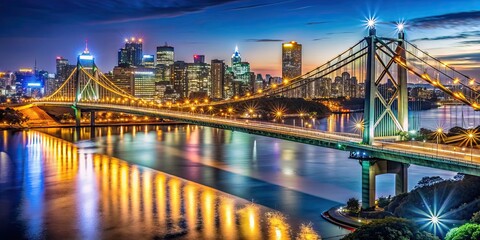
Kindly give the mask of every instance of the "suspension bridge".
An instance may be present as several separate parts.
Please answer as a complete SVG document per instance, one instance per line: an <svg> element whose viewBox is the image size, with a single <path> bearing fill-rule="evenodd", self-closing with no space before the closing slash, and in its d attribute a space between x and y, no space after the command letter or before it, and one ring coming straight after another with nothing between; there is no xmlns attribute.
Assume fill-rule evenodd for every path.
<svg viewBox="0 0 480 240"><path fill-rule="evenodd" d="M76 67L60 87L50 95L33 101L35 105L71 107L75 110L76 124L80 126L81 111L92 112L91 124L95 122L95 111L116 111L135 114L149 115L189 123L262 135L348 151L351 158L358 159L362 167L362 208L374 207L375 195L375 175L390 173L396 173L396 194L407 192L407 171L409 164L414 164L480 176L480 154L477 150L461 151L453 146L412 141L410 142L400 141L400 133L409 131L408 112L408 81L413 81L426 83L438 89L451 99L469 106L475 110L480 110L478 83L473 79L423 51L405 39L403 29L399 29L398 38L392 38L377 36L375 26L371 25L368 36L324 64L305 74L247 95L217 102L185 103L170 103L164 104L137 98L114 84L98 68L87 48L78 58ZM323 87L322 82L326 79L331 79L346 71L364 85L362 94L365 98L362 134L355 134L324 131L275 123L224 117L206 112L187 111L192 108L212 109L223 104L234 104L252 100L278 96L294 98L316 98ZM336 91L348 92L353 90L342 87Z"/></svg>

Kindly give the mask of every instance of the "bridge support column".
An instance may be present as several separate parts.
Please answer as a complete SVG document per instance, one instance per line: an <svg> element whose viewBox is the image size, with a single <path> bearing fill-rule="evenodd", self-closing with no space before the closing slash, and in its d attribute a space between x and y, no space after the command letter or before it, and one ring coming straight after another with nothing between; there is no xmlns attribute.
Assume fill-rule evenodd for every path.
<svg viewBox="0 0 480 240"><path fill-rule="evenodd" d="M81 111L80 109L75 107L74 109L75 119L76 126L77 128L81 126Z"/></svg>
<svg viewBox="0 0 480 240"><path fill-rule="evenodd" d="M90 125L91 127L95 127L95 119L96 113L95 111L91 111L90 114Z"/></svg>
<svg viewBox="0 0 480 240"><path fill-rule="evenodd" d="M407 170L409 166L408 164L401 163L384 160L370 160L364 159L359 161L362 167L362 209L369 209L375 207L375 203L376 181L376 176L383 174L392 173L396 174L395 181L395 195L401 194L407 192L408 182L408 174Z"/></svg>
<svg viewBox="0 0 480 240"><path fill-rule="evenodd" d="M409 131L408 114L408 100L407 77L407 70L400 65L397 65L398 90L399 93L398 98L398 119L403 131ZM406 53L404 47L404 31L400 31L398 36L399 40L398 42L398 46L396 50L396 54L403 60L401 61L406 61Z"/></svg>

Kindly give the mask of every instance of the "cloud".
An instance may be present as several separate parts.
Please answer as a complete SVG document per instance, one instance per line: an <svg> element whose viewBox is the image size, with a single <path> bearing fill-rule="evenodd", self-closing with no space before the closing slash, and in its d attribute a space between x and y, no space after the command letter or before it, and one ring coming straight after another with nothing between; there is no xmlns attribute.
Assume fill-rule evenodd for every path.
<svg viewBox="0 0 480 240"><path fill-rule="evenodd" d="M279 39L246 39L247 42L281 42L285 40Z"/></svg>
<svg viewBox="0 0 480 240"><path fill-rule="evenodd" d="M330 32L325 34L328 35L334 35L341 34L345 34L354 33L350 31L344 31L342 32Z"/></svg>
<svg viewBox="0 0 480 240"><path fill-rule="evenodd" d="M469 41L464 41L460 42L461 44L470 45L475 45L480 44L480 40L467 40Z"/></svg>
<svg viewBox="0 0 480 240"><path fill-rule="evenodd" d="M439 15L416 18L409 21L408 24L411 27L425 29L446 28L457 27L463 25L478 25L480 18L480 11L469 11L467 12L461 12L451 13Z"/></svg>
<svg viewBox="0 0 480 240"><path fill-rule="evenodd" d="M0 21L1 35L8 35L13 33L26 35L30 31L38 32L42 30L49 29L60 26L67 26L70 24L80 24L84 25L93 24L104 24L124 22L158 18L167 18L179 16L202 11L210 7L240 1L238 0L165 0L161 1L141 0L134 1L128 0L111 0L93 1L85 0L81 1L75 0L53 0L48 2L48 4L43 1L21 0L14 0L2 5L2 13L0 16Z"/></svg>
<svg viewBox="0 0 480 240"><path fill-rule="evenodd" d="M315 22L309 22L305 24L307 25L316 25L330 23L327 21L317 21Z"/></svg>
<svg viewBox="0 0 480 240"><path fill-rule="evenodd" d="M413 39L412 42L419 41L435 41L446 40L450 40L467 39L472 37L476 37L480 36L480 31L469 31L471 32L466 32L455 35L440 36L434 37L427 37L423 38Z"/></svg>
<svg viewBox="0 0 480 240"><path fill-rule="evenodd" d="M249 5L237 7L231 8L228 10L236 11L245 10L262 7L277 5L282 4L289 2L293 2L290 0L286 0L282 1L266 3L262 3Z"/></svg>
<svg viewBox="0 0 480 240"><path fill-rule="evenodd" d="M326 37L319 37L321 38L316 38L312 40L314 41L318 41L326 39L329 39Z"/></svg>
<svg viewBox="0 0 480 240"><path fill-rule="evenodd" d="M467 61L480 62L480 52L474 52L470 53L466 53L447 55L445 55L438 57L444 61L447 60L460 60Z"/></svg>

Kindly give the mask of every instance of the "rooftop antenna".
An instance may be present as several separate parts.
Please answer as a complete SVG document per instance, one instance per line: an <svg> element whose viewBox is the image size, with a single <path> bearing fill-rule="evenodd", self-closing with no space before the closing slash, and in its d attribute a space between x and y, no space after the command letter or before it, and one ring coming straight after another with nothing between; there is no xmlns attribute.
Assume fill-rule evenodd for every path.
<svg viewBox="0 0 480 240"><path fill-rule="evenodd" d="M85 48L84 53L88 54L89 53L88 46L88 39L85 39Z"/></svg>

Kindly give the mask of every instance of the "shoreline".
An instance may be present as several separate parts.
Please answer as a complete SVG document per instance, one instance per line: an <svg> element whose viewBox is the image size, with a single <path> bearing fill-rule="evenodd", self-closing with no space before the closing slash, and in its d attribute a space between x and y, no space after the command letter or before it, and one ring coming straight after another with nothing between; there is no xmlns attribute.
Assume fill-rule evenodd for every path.
<svg viewBox="0 0 480 240"><path fill-rule="evenodd" d="M138 122L134 123L101 123L95 124L94 128L95 127L103 127L124 126L131 126L152 125L185 125L188 123L178 122ZM54 125L38 126L32 125L34 126L14 127L0 127L0 130L21 130L36 129L57 128L73 128L77 126L74 124L60 124L58 125ZM93 127L88 123L84 124L80 124L82 128L87 127Z"/></svg>

